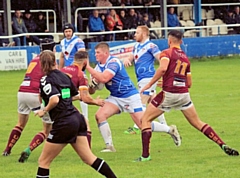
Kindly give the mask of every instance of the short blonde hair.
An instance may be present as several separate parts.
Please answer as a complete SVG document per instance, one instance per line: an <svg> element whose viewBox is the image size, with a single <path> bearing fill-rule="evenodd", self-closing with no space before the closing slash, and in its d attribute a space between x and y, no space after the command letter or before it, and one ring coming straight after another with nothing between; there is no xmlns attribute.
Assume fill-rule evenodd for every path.
<svg viewBox="0 0 240 178"><path fill-rule="evenodd" d="M141 25L141 26L136 27L141 29L144 34L145 32L148 37L150 34L149 28L145 25Z"/></svg>

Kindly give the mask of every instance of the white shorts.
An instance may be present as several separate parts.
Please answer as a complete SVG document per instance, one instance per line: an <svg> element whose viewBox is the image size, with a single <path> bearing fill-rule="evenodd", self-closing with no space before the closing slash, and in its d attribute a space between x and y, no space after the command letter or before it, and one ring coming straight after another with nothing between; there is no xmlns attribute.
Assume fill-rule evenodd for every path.
<svg viewBox="0 0 240 178"><path fill-rule="evenodd" d="M134 94L136 95L133 95L127 98L121 98L115 97L110 95L105 101L108 102L112 103L117 106L118 106L118 107L121 113L122 112L134 113L138 112L143 111L143 107L141 102L141 98L139 94Z"/></svg>
<svg viewBox="0 0 240 178"><path fill-rule="evenodd" d="M40 102L39 99L39 94L23 92L18 92L18 113L22 114L26 114L28 115L32 110L35 114L38 110L45 108L44 107ZM48 113L46 113L42 118L43 122L49 123L53 123L52 122Z"/></svg>
<svg viewBox="0 0 240 178"><path fill-rule="evenodd" d="M171 93L163 91L161 91L151 102L154 106L166 112L169 112L172 108L178 110L184 110L190 108L193 104L192 100L191 102L190 94L188 93Z"/></svg>
<svg viewBox="0 0 240 178"><path fill-rule="evenodd" d="M144 91L143 94L146 95L150 95L151 96L155 94L156 92L157 81L156 83L152 85L149 89ZM138 87L139 91L140 92L142 88L148 84L152 78L143 78L145 79L141 79L138 83Z"/></svg>

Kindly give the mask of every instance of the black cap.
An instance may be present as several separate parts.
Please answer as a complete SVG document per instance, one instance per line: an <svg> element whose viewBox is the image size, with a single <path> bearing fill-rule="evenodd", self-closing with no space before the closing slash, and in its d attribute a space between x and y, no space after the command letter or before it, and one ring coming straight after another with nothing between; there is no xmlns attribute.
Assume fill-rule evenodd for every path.
<svg viewBox="0 0 240 178"><path fill-rule="evenodd" d="M67 23L65 24L64 24L63 28L63 32L67 29L72 29L73 33L74 32L74 28L72 24L71 23Z"/></svg>

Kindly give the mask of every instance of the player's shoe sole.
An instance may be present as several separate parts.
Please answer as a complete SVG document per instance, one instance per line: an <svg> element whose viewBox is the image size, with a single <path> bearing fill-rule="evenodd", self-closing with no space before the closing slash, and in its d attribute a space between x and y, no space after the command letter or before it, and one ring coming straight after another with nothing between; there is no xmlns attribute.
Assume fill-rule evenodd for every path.
<svg viewBox="0 0 240 178"><path fill-rule="evenodd" d="M143 162L150 161L151 160L151 156L150 155L146 158L142 157L142 156L138 158L135 160L133 161L136 162Z"/></svg>
<svg viewBox="0 0 240 178"><path fill-rule="evenodd" d="M176 126L174 125L169 126L170 128L169 134L170 134L176 146L180 146L181 144L181 137Z"/></svg>
<svg viewBox="0 0 240 178"><path fill-rule="evenodd" d="M222 145L222 149L227 155L232 156L239 156L239 152L238 151L233 149L226 145Z"/></svg>
<svg viewBox="0 0 240 178"><path fill-rule="evenodd" d="M116 148L115 150L114 146L108 145L107 147L100 151L101 152L116 152Z"/></svg>
<svg viewBox="0 0 240 178"><path fill-rule="evenodd" d="M129 127L125 132L124 130L124 134L132 135L133 134L140 134L141 132L141 130L133 127Z"/></svg>

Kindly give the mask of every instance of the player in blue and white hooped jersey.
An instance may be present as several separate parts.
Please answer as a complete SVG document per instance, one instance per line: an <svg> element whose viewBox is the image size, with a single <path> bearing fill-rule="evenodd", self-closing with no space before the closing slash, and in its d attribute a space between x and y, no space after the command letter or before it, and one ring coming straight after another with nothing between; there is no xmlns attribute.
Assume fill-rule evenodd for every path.
<svg viewBox="0 0 240 178"><path fill-rule="evenodd" d="M160 55L160 51L157 45L150 41L149 38L149 30L147 26L138 26L135 35L136 43L131 54L128 59L124 60L124 65L127 67L131 65L133 61L134 63L135 69L135 73L137 78L138 84L138 89L141 90L151 80L155 73L155 70L154 65L155 59L159 59ZM152 130L158 132L165 132L170 134L174 140L175 144L180 147L181 141L181 140L175 138L180 138L180 137L176 128L176 126L168 126L165 119L164 115L163 114L158 117L158 119L161 124L156 127L152 127ZM155 97L157 83L156 83L151 86L151 87L140 94L144 110L146 109L146 105ZM129 127L129 129L123 133L129 134L131 134L140 133L139 129L135 123L134 127ZM175 135L172 134L174 133Z"/></svg>
<svg viewBox="0 0 240 178"><path fill-rule="evenodd" d="M82 39L78 38L80 37L74 35L74 28L72 24L68 23L66 23L63 28L64 37L66 38L62 39L60 44L61 48L61 52L59 60L59 69L61 69L65 66L71 66L74 60L74 56L77 51L85 51L85 44ZM82 112L86 119L88 119L88 105L85 103L81 101L80 104Z"/></svg>
<svg viewBox="0 0 240 178"><path fill-rule="evenodd" d="M95 115L98 126L105 143L107 147L101 152L114 152L116 151L113 145L112 137L110 127L107 121L108 118L112 116L121 112L126 112L130 113L131 117L136 124L141 128L141 124L140 120L143 115L143 110L140 95L138 91L129 77L126 71L122 62L117 58L110 55L109 47L107 43L99 43L95 48L95 53L96 59L98 63L94 70L89 64L86 68L89 72L94 80L98 82L105 83L105 87L110 91L110 94L105 101L104 106L99 108Z"/></svg>

